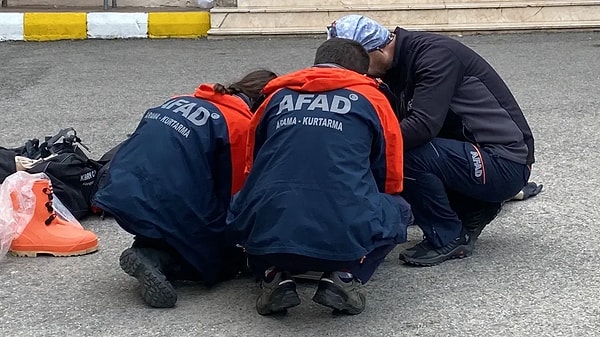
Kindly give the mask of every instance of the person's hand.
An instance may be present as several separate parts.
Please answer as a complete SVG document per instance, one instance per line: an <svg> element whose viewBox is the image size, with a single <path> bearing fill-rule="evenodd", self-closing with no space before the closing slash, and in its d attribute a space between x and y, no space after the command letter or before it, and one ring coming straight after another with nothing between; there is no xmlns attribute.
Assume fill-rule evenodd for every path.
<svg viewBox="0 0 600 337"><path fill-rule="evenodd" d="M541 192L543 188L543 184L539 184L539 185L534 182L530 182L524 186L520 192L510 199L512 201L520 201L525 200L531 197L535 196Z"/></svg>

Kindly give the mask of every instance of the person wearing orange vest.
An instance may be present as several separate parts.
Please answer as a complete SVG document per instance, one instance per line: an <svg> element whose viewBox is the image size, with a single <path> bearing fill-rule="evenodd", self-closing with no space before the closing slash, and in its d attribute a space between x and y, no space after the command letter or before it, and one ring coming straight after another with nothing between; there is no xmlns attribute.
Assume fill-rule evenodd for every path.
<svg viewBox="0 0 600 337"><path fill-rule="evenodd" d="M398 195L403 190L403 145L399 124L387 99L379 90L379 82L364 75L368 71L369 60L366 51L360 44L348 39L334 39L321 44L316 53L314 66L279 77L264 87L266 98L252 118L247 155L248 178L240 193L234 197L228 218L228 233L246 250L250 267L261 280L262 293L255 304L258 313L264 315L280 312L301 304L292 275L309 271L323 272L312 301L346 314L359 314L365 308L366 298L360 287L368 281L384 258L397 244L406 240L406 229L411 220L410 206Z"/></svg>
<svg viewBox="0 0 600 337"><path fill-rule="evenodd" d="M172 307L176 303L177 295L170 281L180 279L199 280L209 285L236 274L245 262L240 249L225 245L223 232L231 195L239 190L244 182L244 161L248 129L251 117L250 107L265 84L276 76L272 71L258 70L248 74L239 81L227 87L220 84L201 84L192 95L174 97L159 106L147 110L133 134L120 146L110 164L107 175L94 197L94 205L112 215L123 229L136 236L133 245L120 255L120 266L125 272L139 280L144 302L153 307Z"/></svg>

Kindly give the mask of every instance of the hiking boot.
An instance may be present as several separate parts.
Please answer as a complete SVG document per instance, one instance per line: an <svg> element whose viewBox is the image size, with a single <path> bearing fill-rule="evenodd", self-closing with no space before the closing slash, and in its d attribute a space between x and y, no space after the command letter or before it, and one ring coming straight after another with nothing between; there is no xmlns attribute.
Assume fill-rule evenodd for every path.
<svg viewBox="0 0 600 337"><path fill-rule="evenodd" d="M319 281L317 290L312 299L315 302L333 309L335 313L354 315L361 313L364 309L366 304L366 297L361 291L362 284L351 275L353 274L342 272L334 272L324 275Z"/></svg>
<svg viewBox="0 0 600 337"><path fill-rule="evenodd" d="M44 254L61 257L82 255L98 251L98 238L93 232L83 229L80 224L71 222L57 215L53 206L53 191L51 182L47 179L36 179L31 188L34 198L33 214L23 231L11 242L10 251L14 256L35 257L39 254ZM23 206L20 200L22 196L13 190L10 195L13 208L17 210Z"/></svg>
<svg viewBox="0 0 600 337"><path fill-rule="evenodd" d="M478 208L462 214L458 214L463 226L463 228L471 238L471 240L476 241L485 227L494 220L501 210L503 203L498 202L496 203L482 202Z"/></svg>
<svg viewBox="0 0 600 337"><path fill-rule="evenodd" d="M159 250L151 248L143 248L131 247L122 252L119 262L122 269L128 274L138 279L141 287L141 296L145 303L152 307L159 308L169 308L174 306L177 300L177 295L172 285L167 279L163 271L165 263L169 258L168 254Z"/></svg>
<svg viewBox="0 0 600 337"><path fill-rule="evenodd" d="M259 314L266 315L284 312L288 309L296 306L301 303L300 299L296 291L296 285L290 274L286 272L271 270L263 279L261 282L262 293L258 298L256 304L256 309Z"/></svg>
<svg viewBox="0 0 600 337"><path fill-rule="evenodd" d="M462 258L470 256L473 250L473 243L468 234L462 234L444 246L439 248L432 245L427 238L418 244L411 248L407 249L400 253L400 260L412 265L419 266L433 266L441 263L449 259Z"/></svg>

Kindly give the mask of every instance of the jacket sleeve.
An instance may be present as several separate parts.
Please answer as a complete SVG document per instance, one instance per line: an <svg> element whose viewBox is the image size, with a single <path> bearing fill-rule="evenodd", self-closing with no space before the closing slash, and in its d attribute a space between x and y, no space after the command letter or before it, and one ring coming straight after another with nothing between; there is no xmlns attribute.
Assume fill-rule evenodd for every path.
<svg viewBox="0 0 600 337"><path fill-rule="evenodd" d="M411 149L425 144L437 136L443 125L453 96L457 85L461 79L464 68L461 62L453 52L446 48L433 46L422 52L416 63L415 86L412 101L412 113L400 122L401 126L405 150Z"/></svg>
<svg viewBox="0 0 600 337"><path fill-rule="evenodd" d="M373 138L372 153L371 152L372 171L375 179L380 187L381 192L392 194L396 194L402 192L403 188L403 140L399 123L397 118L385 95L373 88L373 92L368 94L369 100L373 105L377 114L381 127L375 128L376 132Z"/></svg>

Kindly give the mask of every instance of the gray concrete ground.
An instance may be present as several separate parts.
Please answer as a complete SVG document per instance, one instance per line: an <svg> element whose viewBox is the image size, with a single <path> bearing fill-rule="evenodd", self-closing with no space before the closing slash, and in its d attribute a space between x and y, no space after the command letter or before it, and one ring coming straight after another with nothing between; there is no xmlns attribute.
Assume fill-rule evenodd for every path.
<svg viewBox="0 0 600 337"><path fill-rule="evenodd" d="M0 262L0 336L483 336L590 336L600 332L600 274L598 222L600 215L597 199L600 182L598 175L600 132L600 33L549 33L464 37L460 39L484 55L505 78L526 113L537 140L537 160L531 180L545 184L545 192L530 200L508 204L497 220L483 234L472 257L429 268L410 268L398 263L399 247L389 256L366 288L369 305L363 314L352 317L336 317L310 301L314 285L301 285L302 304L284 317L270 318L258 316L253 307L259 289L250 279L233 280L210 290L193 283L178 284L179 299L176 308L165 310L148 309L139 298L137 281L123 273L118 266L118 254L131 243L131 237L112 221L91 217L82 224L98 234L101 246L99 253L74 258L7 258ZM20 145L27 139L53 133L63 127L74 126L97 157L131 133L146 108L162 102L173 94L190 93L200 81L229 81L250 70L265 66L281 73L310 65L320 39L306 38L274 39L198 40L67 41L47 43L0 43L0 105L1 121L0 146ZM407 246L419 241L420 233L412 228Z"/></svg>

